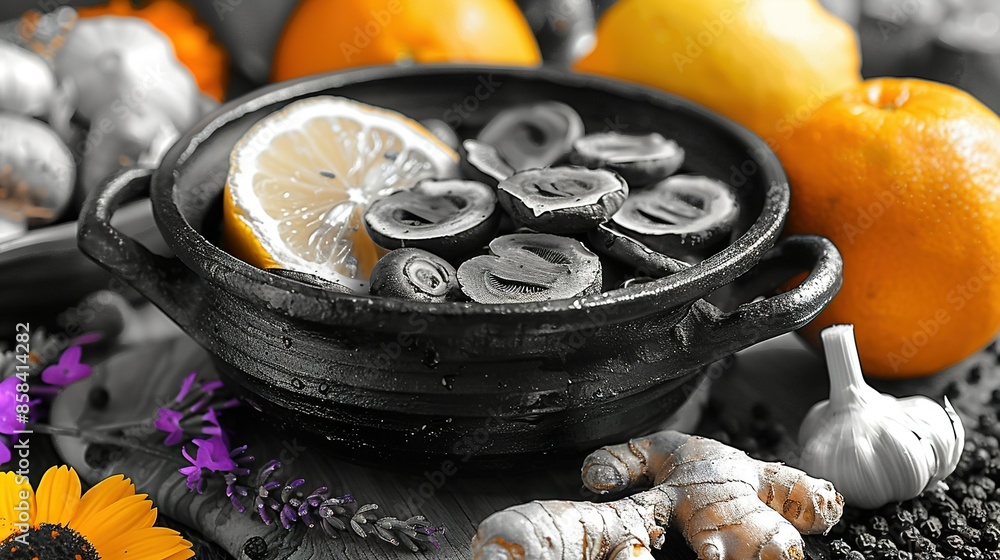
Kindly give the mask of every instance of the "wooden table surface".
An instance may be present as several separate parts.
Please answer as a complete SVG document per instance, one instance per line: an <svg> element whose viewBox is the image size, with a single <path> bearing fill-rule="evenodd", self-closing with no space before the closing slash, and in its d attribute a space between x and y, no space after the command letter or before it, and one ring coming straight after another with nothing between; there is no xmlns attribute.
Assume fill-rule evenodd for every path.
<svg viewBox="0 0 1000 560"><path fill-rule="evenodd" d="M262 535L270 545L268 559L346 558L379 560L401 558L469 559L470 542L479 521L494 512L514 504L539 499L592 499L580 486L578 460L557 469L531 473L517 472L496 476L466 476L459 463L456 474L407 473L363 467L340 460L324 451L323 439L283 427L245 407L243 411L224 418L224 424L239 430L233 444L247 443L259 463L281 455L286 465L285 475L306 478L308 485L328 484L335 492L349 492L362 503L379 503L387 514L403 518L417 513L447 527L440 550L414 554L393 547L374 538L362 539L349 533L334 541L323 536L321 531L286 532L278 526L267 527L249 514L237 514L220 491L197 495L187 491L183 477L175 472L183 463L172 463L133 452L97 469L89 468L84 456L85 447L75 440L57 438L56 445L66 461L79 469L83 477L92 482L114 471L132 477L141 491L149 493L166 516L197 529L238 559L244 543L251 535ZM148 417L160 402L173 397L181 378L193 370L211 376L215 372L207 353L173 327L154 310L143 310L143 335L133 337L133 344L99 366L89 381L72 386L54 403L52 423L60 425L95 424ZM713 381L712 395L728 416L747 417L754 402L766 401L775 412L775 419L793 433L810 406L828 395L826 372L819 355L792 334L759 345L737 355L736 365ZM983 356L979 356L923 382L879 387L890 392L940 394L946 384ZM110 406L101 412L88 407L86 396L92 383L104 386L111 394ZM676 536L656 557L690 559L694 556ZM704 418L698 431L708 432L716 419Z"/></svg>

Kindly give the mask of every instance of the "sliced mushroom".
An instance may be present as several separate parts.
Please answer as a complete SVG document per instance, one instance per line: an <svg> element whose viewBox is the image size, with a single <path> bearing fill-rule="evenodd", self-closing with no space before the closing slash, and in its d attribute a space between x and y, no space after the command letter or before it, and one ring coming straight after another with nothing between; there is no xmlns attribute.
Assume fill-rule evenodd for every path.
<svg viewBox="0 0 1000 560"><path fill-rule="evenodd" d="M392 251L380 259L373 268L370 280L370 294L378 296L430 302L442 302L453 298L458 289L458 282L455 268L442 258L423 250L414 248L403 248Z"/></svg>
<svg viewBox="0 0 1000 560"><path fill-rule="evenodd" d="M593 170L582 167L568 166L521 171L499 183L497 199L518 225L542 232L562 234L586 232L607 221L618 211L628 196L628 188L624 180L614 172L603 170Z"/></svg>
<svg viewBox="0 0 1000 560"><path fill-rule="evenodd" d="M460 145L460 140L457 134L453 128L442 120L436 119L425 119L418 122L427 129L437 138L442 142L457 152Z"/></svg>
<svg viewBox="0 0 1000 560"><path fill-rule="evenodd" d="M490 254L472 258L459 267L458 278L463 292L472 300L479 303L492 304L533 302L581 297L600 292L602 279L600 259L577 240L548 234L519 233L499 237L489 244Z"/></svg>
<svg viewBox="0 0 1000 560"><path fill-rule="evenodd" d="M407 190L400 191L374 202L365 213L365 224L369 234L376 243L385 248L417 247L451 259L458 259L485 246L495 234L499 226L500 212L496 211L497 197L490 187L478 182L459 180L426 180Z"/></svg>
<svg viewBox="0 0 1000 560"><path fill-rule="evenodd" d="M569 160L573 163L591 168L603 168L613 170L622 176L630 186L637 187L652 184L668 177L677 171L684 161L684 151L675 141L669 140L657 133L641 135L627 135L614 132L604 132L585 136L575 141Z"/></svg>
<svg viewBox="0 0 1000 560"><path fill-rule="evenodd" d="M699 176L682 175L669 178L648 189L635 193L627 199L618 212L612 218L612 222L621 230L658 252L689 261L697 261L708 256L729 243L738 217L739 207L734 193L728 185L717 180Z"/></svg>
<svg viewBox="0 0 1000 560"><path fill-rule="evenodd" d="M273 268L266 268L267 272L301 283L311 286L340 293L353 294L354 292L349 288L345 286L308 273L284 268L275 267Z"/></svg>
<svg viewBox="0 0 1000 560"><path fill-rule="evenodd" d="M463 141L463 147L466 153L463 162L467 162L468 166L472 168L467 175L475 179L485 182L491 179L492 185L515 174L516 170L505 161L495 147L472 139Z"/></svg>
<svg viewBox="0 0 1000 560"><path fill-rule="evenodd" d="M550 166L571 149L573 142L583 135L584 129L583 121L577 112L566 104L552 101L548 101L512 107L501 112L488 123L480 132L477 139L496 148L506 161L516 170L522 170Z"/></svg>
<svg viewBox="0 0 1000 560"><path fill-rule="evenodd" d="M593 248L596 252L611 258L632 268L632 273L636 276L641 277L660 278L676 273L689 267L688 263L673 258L654 251L636 240L603 224L588 233L589 246Z"/></svg>

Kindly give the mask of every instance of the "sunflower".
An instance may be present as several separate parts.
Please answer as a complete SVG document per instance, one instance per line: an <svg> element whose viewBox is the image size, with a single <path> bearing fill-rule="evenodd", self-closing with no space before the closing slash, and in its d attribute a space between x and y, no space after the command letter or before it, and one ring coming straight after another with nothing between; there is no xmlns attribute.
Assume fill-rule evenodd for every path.
<svg viewBox="0 0 1000 560"><path fill-rule="evenodd" d="M12 472L0 473L0 539L0 558L15 560L183 560L193 556L190 543L174 530L154 526L157 513L145 494L136 494L134 484L120 475L112 476L95 485L81 497L81 482L75 470L64 466L50 468L44 475L35 493L25 477Z"/></svg>

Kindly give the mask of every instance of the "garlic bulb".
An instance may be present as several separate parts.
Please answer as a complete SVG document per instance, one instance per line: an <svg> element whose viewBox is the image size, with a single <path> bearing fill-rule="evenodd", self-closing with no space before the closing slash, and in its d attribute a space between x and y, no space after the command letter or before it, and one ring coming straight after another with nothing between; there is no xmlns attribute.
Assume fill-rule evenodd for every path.
<svg viewBox="0 0 1000 560"><path fill-rule="evenodd" d="M0 112L0 206L8 216L5 220L10 221L9 216L23 215L29 227L45 225L57 220L67 208L73 195L76 175L76 167L70 150L54 131L42 122L19 114ZM10 229L9 224L1 229Z"/></svg>
<svg viewBox="0 0 1000 560"><path fill-rule="evenodd" d="M878 392L865 383L855 342L853 325L834 325L821 332L831 383L830 399L816 404L807 415L800 429L799 439L803 452L799 466L811 475L831 480L850 505L865 508L876 508L888 503L913 498L951 473L956 467L964 446L964 426L946 397L943 407L927 397L919 396L898 399Z"/></svg>
<svg viewBox="0 0 1000 560"><path fill-rule="evenodd" d="M71 80L78 92L78 114L95 122L99 113L110 107L119 115L124 115L141 105L154 107L168 116L178 130L185 130L199 118L199 90L192 74L177 60L170 40L150 24L138 18L113 16L101 16L78 20L54 58L56 74L60 81Z"/></svg>
<svg viewBox="0 0 1000 560"><path fill-rule="evenodd" d="M0 39L0 110L14 112L30 116L41 116L47 111L56 89L56 80L53 72L46 61L31 51Z"/></svg>

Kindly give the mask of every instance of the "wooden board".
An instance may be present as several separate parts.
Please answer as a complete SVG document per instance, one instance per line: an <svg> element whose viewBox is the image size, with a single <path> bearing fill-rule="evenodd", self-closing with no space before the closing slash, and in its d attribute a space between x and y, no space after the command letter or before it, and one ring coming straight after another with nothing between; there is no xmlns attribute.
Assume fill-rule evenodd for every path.
<svg viewBox="0 0 1000 560"><path fill-rule="evenodd" d="M440 550L414 555L373 538L365 540L348 533L338 540L329 540L319 531L286 532L278 526L266 527L250 514L237 514L219 488L204 495L190 494L177 470L184 462L169 462L134 452L96 470L87 466L82 448L76 441L62 440L56 442L65 459L92 482L114 471L132 477L142 491L150 494L164 514L199 531L238 559L244 543L251 535L262 535L270 545L269 558L281 559L318 558L353 559L430 558L453 560L470 558L470 542L479 521L494 512L514 504L537 499L592 499L579 482L579 460L546 472L514 472L500 476L467 476L460 461L449 476L440 470L411 473L353 465L326 452L321 438L295 431L245 407L241 413L230 413L223 422L240 432L233 444L246 443L261 464L269 458L281 458L286 465L286 475L306 478L309 486L328 485L337 492L349 492L361 502L379 503L386 514L402 517L419 514L448 527ZM215 370L206 352L181 334L159 328L160 339L117 354L95 370L92 379L69 388L54 406L53 423L89 425L148 417L158 405L174 395L182 377L194 370L211 377ZM713 394L727 416L748 417L751 405L762 400L772 404L777 420L793 432L812 404L826 397L828 390L825 369L818 355L794 336L786 336L755 347L738 356L736 367L713 380ZM975 361L988 359L979 355L968 362L923 382L892 384L880 388L899 394L939 394L950 381L957 378ZM105 387L111 395L109 407L101 412L88 407L86 395L94 383ZM676 536L656 557L691 560L694 556ZM700 431L709 432L717 418L704 418ZM981 401L990 391L969 392L967 398Z"/></svg>

